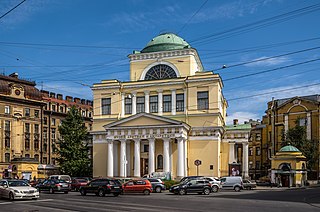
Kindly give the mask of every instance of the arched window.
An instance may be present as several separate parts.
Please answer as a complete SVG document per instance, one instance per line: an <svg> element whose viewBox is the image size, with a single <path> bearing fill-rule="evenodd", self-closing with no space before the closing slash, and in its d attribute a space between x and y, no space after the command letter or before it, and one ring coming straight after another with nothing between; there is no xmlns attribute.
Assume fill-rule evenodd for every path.
<svg viewBox="0 0 320 212"><path fill-rule="evenodd" d="M153 80L162 79L177 78L177 75L175 71L169 66L164 64L160 64L152 67L148 70L145 76L145 79L143 80Z"/></svg>
<svg viewBox="0 0 320 212"><path fill-rule="evenodd" d="M163 156L162 155L158 155L157 158L157 169L163 169Z"/></svg>

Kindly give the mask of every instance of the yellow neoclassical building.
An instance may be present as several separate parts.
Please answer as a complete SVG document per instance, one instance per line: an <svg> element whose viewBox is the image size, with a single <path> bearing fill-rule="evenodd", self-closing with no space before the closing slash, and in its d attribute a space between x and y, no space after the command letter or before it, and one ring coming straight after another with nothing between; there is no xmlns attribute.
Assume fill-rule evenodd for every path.
<svg viewBox="0 0 320 212"><path fill-rule="evenodd" d="M128 56L130 61L130 81L124 82L116 80L103 80L92 87L94 99L93 134L93 176L133 176L138 177L156 172L170 173L172 178L180 178L184 176L197 174L196 160L200 160L201 164L198 168L198 175L219 176L223 173L228 173L229 151L229 144L223 140L227 103L222 93L223 84L219 75L209 71L205 71L197 51L179 36L171 33L164 33L154 38L140 51L135 51Z"/></svg>

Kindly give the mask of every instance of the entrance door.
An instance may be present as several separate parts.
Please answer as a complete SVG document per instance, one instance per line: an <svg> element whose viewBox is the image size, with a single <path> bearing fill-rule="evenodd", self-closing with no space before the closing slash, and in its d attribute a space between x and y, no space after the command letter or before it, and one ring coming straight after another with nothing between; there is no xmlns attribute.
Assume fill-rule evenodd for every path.
<svg viewBox="0 0 320 212"><path fill-rule="evenodd" d="M148 159L146 158L141 158L140 160L140 164L141 170L140 168L141 173L141 177L145 176L143 175L148 175Z"/></svg>

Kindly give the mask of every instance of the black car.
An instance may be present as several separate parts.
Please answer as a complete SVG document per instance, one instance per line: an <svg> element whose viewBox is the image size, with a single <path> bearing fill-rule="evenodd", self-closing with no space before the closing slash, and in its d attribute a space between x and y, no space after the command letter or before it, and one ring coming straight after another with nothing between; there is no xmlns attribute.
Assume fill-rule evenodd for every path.
<svg viewBox="0 0 320 212"><path fill-rule="evenodd" d="M83 196L89 193L93 193L101 197L105 196L105 194L112 194L115 196L117 196L122 193L122 187L118 180L111 179L105 178L98 178L100 179L95 179L91 181L85 186L81 186L79 190L81 195Z"/></svg>
<svg viewBox="0 0 320 212"><path fill-rule="evenodd" d="M183 177L180 181L180 183L192 180L199 179L203 178L205 176L186 176L188 177Z"/></svg>
<svg viewBox="0 0 320 212"><path fill-rule="evenodd" d="M45 191L49 191L49 193L62 192L66 193L67 194L69 192L70 188L69 184L65 181L64 180L52 179L48 179L38 184L37 183L36 188L40 191L38 192Z"/></svg>
<svg viewBox="0 0 320 212"><path fill-rule="evenodd" d="M212 188L210 182L206 180L198 179L192 179L190 180L181 182L180 184L171 186L169 190L171 193L183 195L189 193L195 193L208 195L212 192Z"/></svg>

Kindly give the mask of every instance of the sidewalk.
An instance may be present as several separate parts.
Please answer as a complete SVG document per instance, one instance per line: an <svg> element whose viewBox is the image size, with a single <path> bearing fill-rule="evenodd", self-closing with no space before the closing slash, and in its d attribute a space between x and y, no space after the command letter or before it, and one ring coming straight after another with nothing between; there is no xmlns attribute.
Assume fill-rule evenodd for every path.
<svg viewBox="0 0 320 212"><path fill-rule="evenodd" d="M301 187L276 187L272 186L274 187L266 186L258 186L257 185L256 190L280 190L278 191L285 190L289 190L304 189L311 188L320 187L320 184L315 184L313 185Z"/></svg>

